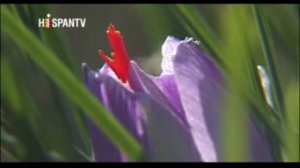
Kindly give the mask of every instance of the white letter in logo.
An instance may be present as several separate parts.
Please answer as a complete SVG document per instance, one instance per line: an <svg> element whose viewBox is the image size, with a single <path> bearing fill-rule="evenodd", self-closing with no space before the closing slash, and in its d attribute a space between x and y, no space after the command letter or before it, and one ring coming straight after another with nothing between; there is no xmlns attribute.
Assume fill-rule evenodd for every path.
<svg viewBox="0 0 300 168"><path fill-rule="evenodd" d="M85 17L84 19L80 19L81 25L81 27L85 27L86 19Z"/></svg>
<svg viewBox="0 0 300 168"><path fill-rule="evenodd" d="M40 19L39 17L38 22L38 26L40 27L44 27L44 19Z"/></svg>

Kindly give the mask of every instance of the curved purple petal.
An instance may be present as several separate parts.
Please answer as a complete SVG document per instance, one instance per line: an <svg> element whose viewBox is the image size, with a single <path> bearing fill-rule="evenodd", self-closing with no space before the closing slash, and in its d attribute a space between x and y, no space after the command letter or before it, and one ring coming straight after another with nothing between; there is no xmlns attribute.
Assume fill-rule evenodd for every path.
<svg viewBox="0 0 300 168"><path fill-rule="evenodd" d="M100 70L101 74L88 70L86 66L84 66L85 72L88 72L87 84L94 94L96 92L99 99L109 111L111 111L115 116L144 146L149 161L201 161L201 159L193 141L190 131L178 116L165 105L155 100L144 92L134 93L128 90L122 86L109 75L109 70L104 67ZM124 161L121 152L110 143L106 136L101 133L94 124L91 129L94 152L96 161Z"/></svg>
<svg viewBox="0 0 300 168"><path fill-rule="evenodd" d="M166 74L164 75L163 75L153 78L154 83L156 84L163 94L164 94L175 109L174 109L175 111L181 119L182 120L186 123L185 124L187 123L186 120L184 112L179 95L176 82L175 77L174 75Z"/></svg>
<svg viewBox="0 0 300 168"><path fill-rule="evenodd" d="M220 125L218 124L221 116L220 109L223 98L222 95L222 83L223 81L221 72L211 60L202 52L199 49L191 40L186 40L177 45L177 51L173 61L174 71L178 88L187 119L191 127L195 139L202 157L205 161L207 155L207 161L214 161L214 155L218 157L221 149L220 144ZM272 159L271 151L267 143L267 140L260 131L258 127L255 127L255 121L251 120L249 124L250 148L253 161L271 161ZM213 145L208 149L208 145L212 139ZM205 140L198 137L205 137L203 136L207 135Z"/></svg>
<svg viewBox="0 0 300 168"><path fill-rule="evenodd" d="M192 42L187 40L182 42L169 36L163 46L163 60L162 65L163 73L158 77L152 77L146 74L138 68L136 64L132 63L130 76L131 78L131 85L135 91L140 91L148 94L164 104L173 107L171 108L184 123L189 123L185 125L191 128L194 139L197 146L198 152L202 154L202 159L205 161L216 161L217 159L214 143L209 134L216 134L215 127L216 124L208 130L206 120L212 121L216 123L215 119L217 118L215 112L218 110L212 109L208 117L204 114L202 105L199 99L201 95L198 95L199 88L197 84L192 80L187 79L188 82L182 84L187 84L184 89L178 90L178 83L181 79L180 72L178 76L174 75L174 69L178 67L173 61L178 52L178 47L183 43L187 43ZM189 74L183 74L183 78L191 78L191 75L206 73L210 74L212 73L208 70L192 72L195 69L198 70L199 63L193 67L195 68L185 72ZM189 68L189 65L182 61L181 68ZM185 53L180 56L186 56L191 59L191 53ZM204 60L199 60L205 63L211 60L204 58ZM215 70L214 78L220 78L217 73ZM182 92L187 92L189 99L186 94L181 97ZM203 66L214 66L214 64L208 63L208 65ZM188 106L194 102L194 106L190 107ZM189 82L194 83L190 87ZM213 104L210 100L206 102ZM206 110L211 107L209 104ZM216 91L214 87L211 91ZM185 118L189 116L189 121ZM213 85L208 85L209 87L214 85L214 82ZM202 112L198 113L200 109ZM214 95L217 97L220 95ZM207 87L207 82L205 83ZM189 52L190 48L188 48Z"/></svg>
<svg viewBox="0 0 300 168"><path fill-rule="evenodd" d="M142 71L134 61L131 61L130 78L129 82L131 87L136 93L136 94L141 93L149 95L152 98L148 98L148 105L146 104L148 108L146 113L148 117L145 124L148 129L146 135L148 149L150 156L150 160L155 161L199 161L201 160L186 123L181 105L177 98L177 102L172 99L168 99L173 95L178 97L177 92L170 92L172 91L176 91L176 85L174 82L174 77L170 75L165 75L158 78L149 75ZM150 101L153 97L157 102ZM149 111L149 107L153 107L151 111ZM169 90L160 90L163 88L167 89ZM166 91L170 94L165 94Z"/></svg>
<svg viewBox="0 0 300 168"><path fill-rule="evenodd" d="M150 161L157 161L164 162L173 161L178 162L187 161L191 162L194 161L201 161L201 158L194 143L193 139L190 133L190 131L178 116L175 115L175 113L166 108L156 101L151 97L141 95L138 99L141 106L140 110L144 113L145 119L144 117L145 133L147 138L147 142L145 145L148 155Z"/></svg>
<svg viewBox="0 0 300 168"><path fill-rule="evenodd" d="M197 47L194 42L189 39L180 42L177 46L173 61L174 73L182 105L185 111L185 115L191 129L195 142L203 160L206 161L217 161L217 149L216 151L217 140L219 139L217 130L218 126L219 106L220 106L221 86L218 80L220 77L217 69L211 61Z"/></svg>
<svg viewBox="0 0 300 168"><path fill-rule="evenodd" d="M173 60L173 59L176 54L177 48L180 43L180 40L174 37L170 36L168 36L162 46L162 60L161 65L162 71L161 76L168 75L174 75Z"/></svg>
<svg viewBox="0 0 300 168"><path fill-rule="evenodd" d="M169 57L168 59L164 58L163 60L172 61L173 65L171 67L169 62L162 64L163 69L167 69L168 74L173 73L175 77L178 91L187 121L191 129L195 142L204 161L217 161L221 150L220 141L220 127L219 123L221 112L220 108L222 104L222 84L223 80L221 72L211 59L208 58L197 46L192 39L188 39L180 41L171 37L168 37L164 45L163 50L164 57ZM267 140L263 136L257 127L254 127L254 122L251 120L249 127L249 133L251 137L251 153L254 161L271 161L271 151L267 143ZM165 48L173 48L170 52ZM170 45L172 47L165 47Z"/></svg>
<svg viewBox="0 0 300 168"><path fill-rule="evenodd" d="M173 100L166 96L170 96L164 92L163 88L159 88L159 86L172 86L169 88L174 90L176 86L175 85L172 80L172 77L159 78L151 76L142 71L134 61L131 61L130 64L131 65L130 72L129 82L132 89L136 92L141 92L147 94L156 99L162 104L164 105L177 115L178 115L183 122L186 123L186 121L183 113L181 109L180 103L178 104L177 105L178 101L177 102L173 102Z"/></svg>
<svg viewBox="0 0 300 168"><path fill-rule="evenodd" d="M98 98L108 111L112 112L114 116L118 119L127 130L138 139L140 139L142 132L141 126L139 126L139 115L137 114L138 110L135 110L136 106L136 98L133 93L132 93L120 85L110 76L103 74L97 73L88 69L87 64L83 64L83 68L85 75L85 80L88 87L94 95ZM118 161L126 161L126 158L111 142L98 128L95 124L91 122L90 125L91 134L91 138L93 146L95 161L107 162Z"/></svg>

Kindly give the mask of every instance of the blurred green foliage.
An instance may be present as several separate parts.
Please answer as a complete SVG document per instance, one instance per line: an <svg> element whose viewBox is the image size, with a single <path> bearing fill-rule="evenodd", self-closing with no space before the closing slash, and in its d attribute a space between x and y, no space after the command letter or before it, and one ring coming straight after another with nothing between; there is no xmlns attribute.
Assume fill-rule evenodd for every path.
<svg viewBox="0 0 300 168"><path fill-rule="evenodd" d="M7 28L2 8L7 8L15 21L25 26L39 41L41 45L47 48L44 55L38 55L45 58L47 51L52 52L61 64L71 72L75 79L83 83L80 62L86 62L94 68L98 68L103 64L96 54L99 49L109 50L106 38L105 30L110 22L114 23L122 32L131 57L141 63L141 67L151 67L148 72L154 74L159 72L160 56L157 52L167 35L183 38L187 35L201 41L200 47L210 55L225 72L228 97L224 103L224 115L221 122L223 126L221 132L224 137L223 161L247 161L249 157L247 146L246 122L249 116L258 121L260 127L268 138L277 161L299 161L299 5L199 5L156 5L136 4L129 5L1 5L1 161L92 161L92 155L91 146L85 122L85 114L82 107L90 103L86 97L81 97L84 103L72 100L71 96L76 94L66 94L65 89L54 80L59 74L48 72L45 64L38 64L31 52L26 51L26 46L35 43L20 45ZM47 13L60 17L82 17L87 18L87 27L83 29L45 29L37 27L37 19L45 17ZM275 106L271 108L266 101L257 71L257 65L262 65L268 71L271 83L272 97ZM30 46L34 48L39 46Z"/></svg>
<svg viewBox="0 0 300 168"><path fill-rule="evenodd" d="M107 112L99 102L98 99L91 94L81 81L76 77L71 72L57 57L53 52L39 42L39 40L24 26L20 20L14 20L13 14L10 13L9 9L5 7L1 7L2 11L3 25L2 27L7 34L16 42L16 44L22 48L24 52L28 54L29 58L33 60L50 78L63 92L66 96L68 98L85 112L100 128L111 140L114 144L127 154L128 159L135 161L139 159L142 154L142 150L139 144L113 116L111 113ZM72 147L82 152L82 151L75 146ZM67 144L68 140L61 140ZM69 119L68 117L64 117L65 119ZM63 136L58 134L58 136L63 137ZM8 88L10 86L4 85ZM54 156L57 156L56 152ZM82 124L78 121L79 124ZM79 133L78 137L80 137Z"/></svg>

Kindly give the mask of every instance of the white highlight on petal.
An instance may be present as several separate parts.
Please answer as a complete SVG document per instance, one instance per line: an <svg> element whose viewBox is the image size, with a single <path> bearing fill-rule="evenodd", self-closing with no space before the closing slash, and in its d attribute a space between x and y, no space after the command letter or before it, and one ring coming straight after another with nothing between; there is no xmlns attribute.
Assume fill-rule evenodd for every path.
<svg viewBox="0 0 300 168"><path fill-rule="evenodd" d="M173 65L173 59L177 52L178 45L182 43L193 43L197 45L199 45L201 41L195 40L191 37L187 37L183 40L180 40L172 36L168 36L162 46L162 61L161 65L162 69L162 74L160 75L169 75L174 74Z"/></svg>
<svg viewBox="0 0 300 168"><path fill-rule="evenodd" d="M175 73L173 71L173 58L175 55L177 51L177 47L180 42L181 41L175 38L176 37L168 36L165 41L163 45L162 46L162 61L161 65L162 69L162 74L160 75L166 75Z"/></svg>

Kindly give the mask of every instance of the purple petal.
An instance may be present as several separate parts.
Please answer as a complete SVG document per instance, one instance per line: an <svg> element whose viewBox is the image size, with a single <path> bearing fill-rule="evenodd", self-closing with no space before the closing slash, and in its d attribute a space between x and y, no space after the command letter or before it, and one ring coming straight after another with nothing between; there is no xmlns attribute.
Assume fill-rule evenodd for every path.
<svg viewBox="0 0 300 168"><path fill-rule="evenodd" d="M147 96L139 96L139 100L141 103L141 108L145 114L142 116L145 116L144 122L145 128L145 132L147 139L146 148L148 155L149 161L159 161L163 162L172 161L201 161L201 159L193 140L189 130L186 126L181 120L175 113L166 108L151 97Z"/></svg>
<svg viewBox="0 0 300 168"><path fill-rule="evenodd" d="M185 112L186 118L191 128L194 139L200 153L204 161L216 161L221 151L220 142L220 127L219 122L221 114L220 108L222 104L222 82L223 80L222 75L218 68L194 43L191 39L180 41L173 39L169 37L166 41L164 45L171 45L176 52L173 51L169 54L167 49L163 52L166 56L171 58L173 65L162 69L172 68L174 73L182 105ZM266 139L257 127L254 127L254 122L251 120L249 127L249 133L251 137L251 153L254 161L271 161L272 159L271 152ZM170 65L165 63L164 62L163 66ZM168 69L168 73L173 71ZM170 59L163 59L169 61Z"/></svg>
<svg viewBox="0 0 300 168"><path fill-rule="evenodd" d="M160 76L153 78L154 83L158 86L161 91L167 98L174 108L173 109L184 122L187 123L182 105L177 87L177 85L174 74L173 61L178 45L181 41L177 39L169 36L167 38L162 46L162 61L161 66L162 68L162 72Z"/></svg>
<svg viewBox="0 0 300 168"><path fill-rule="evenodd" d="M184 40L179 43L173 59L174 73L180 97L185 113L186 118L191 128L192 134L203 161L217 161L217 153L216 148L218 138L219 139L217 130L218 126L219 107L220 105L221 88L219 80L221 78L217 68L213 63L206 55L203 54L191 40Z"/></svg>
<svg viewBox="0 0 300 168"><path fill-rule="evenodd" d="M165 74L158 77L153 78L154 83L155 83L167 98L174 108L175 111L181 119L182 120L187 124L184 112L179 95L177 87L177 84L175 80L175 76L173 75L169 75Z"/></svg>
<svg viewBox="0 0 300 168"><path fill-rule="evenodd" d="M98 98L108 111L112 112L115 117L119 120L124 127L138 139L139 139L142 133L142 128L139 122L138 116L136 108L136 98L133 93L132 93L123 87L116 81L110 76L98 73L91 71L84 63L83 67L85 74L85 80L88 87L94 95L98 97ZM91 133L91 137L93 146L95 161L107 162L116 161L126 161L126 158L111 142L98 128L94 123L90 123L91 127L90 126Z"/></svg>
<svg viewBox="0 0 300 168"><path fill-rule="evenodd" d="M131 61L130 66L131 64L130 73L130 77L129 82L131 87L135 92L139 92L147 94L153 98L157 99L161 104L163 104L173 112L180 117L181 120L186 123L183 113L181 109L180 104L175 104L172 99L170 99L166 96L170 96L161 91L165 91L159 88L160 83L165 86L171 86L170 89L176 89L173 87L176 87L174 83L175 82L171 82L172 78L167 79L168 77L161 79L149 75L139 68L137 64L133 61ZM159 81L164 81L164 83L169 81L171 83L165 85L161 82Z"/></svg>
<svg viewBox="0 0 300 168"><path fill-rule="evenodd" d="M170 37L168 37L163 47L163 60L162 64L163 72L161 76L155 78L150 76L146 74L138 68L136 64L132 63L131 70L131 78L130 80L133 90L140 92L146 93L150 95L154 98L171 108L169 109L179 117L182 122L186 123L185 115L190 117L189 125L192 129L194 139L197 145L197 149L200 151L198 152L202 154L208 159L205 161L216 161L216 153L215 149L214 144L210 136L211 136L206 125L205 120L209 120L215 122L214 119L218 118L213 114L216 110L210 113L209 117L204 116L203 112L198 113L199 109L203 111L201 101L199 100L193 101L201 96L196 92L200 90L199 89L196 83L190 89L188 85L183 89L189 93L189 89L192 93L192 99L186 99L186 95L183 96L184 102L181 102L182 96L180 100L177 84L179 80L174 77L174 71L173 67L177 66L172 62L177 53L178 47L181 43L177 40ZM204 58L204 60L199 60L209 65L204 66L215 66L212 64L207 62L211 60ZM211 78L213 80L220 78L216 71ZM213 127L208 127L212 130L211 134L216 134L215 128L215 124ZM193 108L189 109L189 102L195 103ZM183 77L190 78L189 74L194 74L194 71L188 71L189 75ZM183 109L182 104L186 104L185 114ZM184 63L179 66L185 66L188 68L189 64L184 64ZM198 64L193 68L198 69ZM187 43L190 41L185 41L183 42ZM206 108L209 109L210 105ZM207 70L203 71L207 73ZM207 74L212 74L210 72ZM179 77L181 74L179 72ZM210 103L212 101L207 101ZM201 72L197 74L201 74ZM217 95L214 97L218 97ZM183 90L180 91L184 92Z"/></svg>
<svg viewBox="0 0 300 168"><path fill-rule="evenodd" d="M109 76L89 71L86 66L84 66L85 72L88 72L86 80L87 83L92 92L95 93L107 109L112 112L119 121L143 144L148 157L149 161L200 161L201 159L193 141L189 130L175 114L165 105L152 99L151 97L143 92L137 93L132 93L126 89ZM120 152L98 129L94 124L92 127L92 139L95 156L96 161L124 161ZM101 72L108 73L103 66ZM140 122L143 117L143 124Z"/></svg>
<svg viewBox="0 0 300 168"><path fill-rule="evenodd" d="M173 59L176 54L177 49L178 45L181 42L177 38L169 36L168 36L163 45L162 46L162 61L161 65L162 69L162 73L161 76L166 75L174 75L173 60Z"/></svg>

